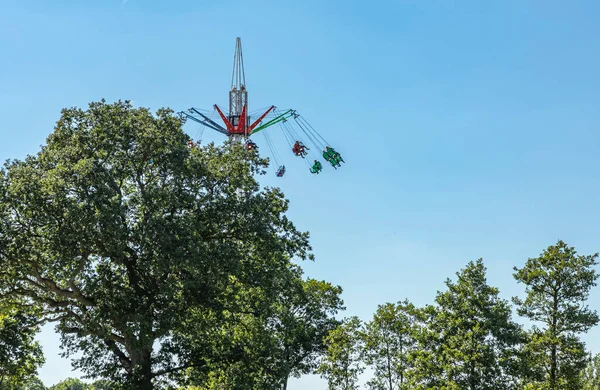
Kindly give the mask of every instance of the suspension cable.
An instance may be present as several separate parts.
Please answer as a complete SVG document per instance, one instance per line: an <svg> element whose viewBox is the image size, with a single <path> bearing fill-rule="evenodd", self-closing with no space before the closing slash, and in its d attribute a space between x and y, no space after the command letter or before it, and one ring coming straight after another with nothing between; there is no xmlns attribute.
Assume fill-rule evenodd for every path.
<svg viewBox="0 0 600 390"><path fill-rule="evenodd" d="M280 161L281 163L280 157L277 152L270 137L267 133L268 132L264 132L264 136L268 147L270 152L273 157L274 162L276 163L278 169L281 165Z"/></svg>
<svg viewBox="0 0 600 390"><path fill-rule="evenodd" d="M310 123L303 117L299 115L298 116L298 117L312 132L315 135L323 141L325 145L328 145L329 144L320 133L318 133Z"/></svg>
<svg viewBox="0 0 600 390"><path fill-rule="evenodd" d="M290 149L293 149L293 144L295 143L294 139L299 140L297 136L294 136L294 132L292 127L285 121L281 121L283 122L280 122L280 126L285 137L288 142ZM303 156L302 161L303 159L309 168L313 165L304 157ZM311 154L308 150L307 152L307 156L310 156ZM311 158L313 157L315 156L311 156Z"/></svg>

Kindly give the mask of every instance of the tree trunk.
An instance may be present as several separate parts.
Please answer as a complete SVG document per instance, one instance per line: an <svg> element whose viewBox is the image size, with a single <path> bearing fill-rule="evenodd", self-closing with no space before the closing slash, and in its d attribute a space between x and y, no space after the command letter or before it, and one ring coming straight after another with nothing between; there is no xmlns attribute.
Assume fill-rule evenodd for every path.
<svg viewBox="0 0 600 390"><path fill-rule="evenodd" d="M557 361L556 363L557 355L557 350L556 345L553 340L553 343L551 351L551 359L550 380L550 389L552 390L556 390L556 385L557 377L556 379L557 367Z"/></svg>
<svg viewBox="0 0 600 390"><path fill-rule="evenodd" d="M283 390L287 390L288 379L289 379L291 368L294 364L289 362L290 358L289 357L289 347L290 346L286 345L284 355L284 361L286 365L286 370L285 375L283 378L283 384L282 388Z"/></svg>
<svg viewBox="0 0 600 390"><path fill-rule="evenodd" d="M151 357L152 349L144 349L140 351L136 351L135 358L132 358L133 370L131 384L131 390L152 390L154 389L152 381L153 378Z"/></svg>
<svg viewBox="0 0 600 390"><path fill-rule="evenodd" d="M558 303L558 292L555 292L553 299L553 308L551 329L552 339L551 353L550 372L550 390L556 390L557 376L557 347L556 343L557 337Z"/></svg>
<svg viewBox="0 0 600 390"><path fill-rule="evenodd" d="M349 360L349 356L347 356L347 358L345 362L345 385L344 390L348 390L349 388L349 379L350 373L349 375L350 369L349 371L350 365Z"/></svg>
<svg viewBox="0 0 600 390"><path fill-rule="evenodd" d="M399 380L399 384L398 389L402 390L405 388L404 383L404 372L405 368L404 364L400 370ZM400 339L400 343L399 347L400 351L400 355L403 363L405 363L403 338L401 335Z"/></svg>
<svg viewBox="0 0 600 390"><path fill-rule="evenodd" d="M153 388L152 377L148 375L143 375L137 385L137 389L142 390L153 390Z"/></svg>
<svg viewBox="0 0 600 390"><path fill-rule="evenodd" d="M389 347L389 345L386 341L386 348L387 368L387 374L388 378L389 390L394 390L393 387L393 381L391 369L391 359Z"/></svg>

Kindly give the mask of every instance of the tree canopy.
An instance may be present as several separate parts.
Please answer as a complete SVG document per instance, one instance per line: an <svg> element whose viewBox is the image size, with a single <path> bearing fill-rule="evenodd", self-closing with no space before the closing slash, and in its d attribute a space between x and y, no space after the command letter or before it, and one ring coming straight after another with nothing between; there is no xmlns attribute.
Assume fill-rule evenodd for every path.
<svg viewBox="0 0 600 390"><path fill-rule="evenodd" d="M534 322L534 326L529 347L535 359L535 364L539 371L539 379L551 390L566 388L579 388L581 379L580 374L586 365L587 357L584 344L579 340L579 334L586 332L599 321L597 313L589 309L585 303L589 295L590 289L595 286L598 275L594 268L598 254L590 255L578 255L574 248L559 240L556 245L549 246L538 258L529 258L523 268L515 268L514 278L526 286L526 299L515 298L518 313Z"/></svg>
<svg viewBox="0 0 600 390"><path fill-rule="evenodd" d="M333 317L342 307L341 288L327 282L301 278L300 271L295 276L288 279L288 283L281 286L279 294L271 299L268 306L259 313L238 312L227 333L231 339L235 339L239 346L237 362L217 362L210 365L210 370L199 375L192 374L190 383L209 389L286 389L289 376L297 377L314 372L317 367L318 360L325 350L324 338L340 323Z"/></svg>
<svg viewBox="0 0 600 390"><path fill-rule="evenodd" d="M235 359L235 341L223 337L221 332L236 312L251 310L259 312L270 295L276 295L280 276L292 272L292 258L306 258L309 250L308 234L299 232L285 216L288 204L280 190L260 187L253 175L262 173L267 162L235 145L187 148L188 137L182 130L180 120L169 109L160 109L155 114L122 101L111 104L102 101L90 104L88 109L65 109L42 151L23 160L8 161L0 173L0 278L5 296L19 297L36 303L42 310L42 319L56 322L67 355L83 352L73 363L90 376L121 380L131 389L148 389L191 368L201 369L209 361ZM215 350L215 340L226 340L230 345Z"/></svg>
<svg viewBox="0 0 600 390"><path fill-rule="evenodd" d="M416 307L406 300L397 304L389 303L379 305L371 321L366 324L362 335L364 348L364 358L366 364L374 369L374 376L368 383L370 388L374 390L401 390L409 388L409 373L412 367L411 355L416 347L415 328L416 324L415 315Z"/></svg>
<svg viewBox="0 0 600 390"><path fill-rule="evenodd" d="M354 316L346 319L337 327L331 331L325 340L327 348L324 355L318 370L321 376L327 379L329 390L355 390L359 388L358 382L359 376L364 370L364 366L362 360L362 346L361 333L363 325L358 317Z"/></svg>
<svg viewBox="0 0 600 390"><path fill-rule="evenodd" d="M600 353L589 357L588 363L586 367L581 374L582 384L583 385L582 390L600 390Z"/></svg>
<svg viewBox="0 0 600 390"><path fill-rule="evenodd" d="M498 289L489 285L486 279L486 269L481 259L476 262L471 262L457 274L457 281L446 280L447 290L437 294L435 306L426 307L421 315L424 320L423 329L418 336L420 350L415 355L415 372L413 376L413 383L416 388L477 389L514 389L518 385L520 349L525 341L521 327L512 320L510 303L500 298Z"/></svg>

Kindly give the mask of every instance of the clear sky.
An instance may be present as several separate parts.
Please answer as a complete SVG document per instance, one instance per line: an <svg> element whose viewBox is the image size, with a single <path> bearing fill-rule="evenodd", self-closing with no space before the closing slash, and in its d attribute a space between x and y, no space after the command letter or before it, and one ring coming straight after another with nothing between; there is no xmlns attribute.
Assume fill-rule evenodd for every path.
<svg viewBox="0 0 600 390"><path fill-rule="evenodd" d="M38 150L64 107L85 106L89 101L127 99L153 110L166 105L180 111L192 106L208 109L227 102L235 38L242 37L251 109L272 105L298 110L344 157L347 163L338 172L326 167L323 174L315 178L285 147L279 148L289 172L280 180L271 172L262 182L280 186L291 201L290 216L301 229L310 231L317 262L304 265L308 275L342 285L348 314L368 319L378 304L407 298L420 305L430 303L445 281L469 261L482 257L488 268L490 281L507 299L524 291L512 278L512 270L561 238L585 255L600 251L599 151L600 143L600 30L598 1L522 0L487 1L473 0L285 1L99 0L0 0L0 159L21 158ZM48 327L40 336L48 361L39 373L48 385L73 374L68 361L57 358L58 339ZM291 382L290 389L325 389L325 382L314 376ZM591 349L600 353L600 328L584 337ZM594 290L589 303L593 309L600 309L600 287ZM203 140L224 140L206 130ZM201 132L191 123L185 127L195 137ZM266 150L263 137L255 139Z"/></svg>

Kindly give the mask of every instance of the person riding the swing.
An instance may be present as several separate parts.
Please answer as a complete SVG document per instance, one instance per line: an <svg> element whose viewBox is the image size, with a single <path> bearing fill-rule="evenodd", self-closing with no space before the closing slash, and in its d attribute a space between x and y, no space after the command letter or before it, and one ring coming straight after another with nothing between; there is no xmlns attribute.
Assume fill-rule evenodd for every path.
<svg viewBox="0 0 600 390"><path fill-rule="evenodd" d="M326 146L326 150L323 151L323 156L334 168L341 167L341 166L340 162L344 162L339 152L335 151L332 147Z"/></svg>
<svg viewBox="0 0 600 390"><path fill-rule="evenodd" d="M298 141L296 141L292 148L293 153L297 156L305 157L307 154L307 150L311 150L309 148L305 146L302 142Z"/></svg>
<svg viewBox="0 0 600 390"><path fill-rule="evenodd" d="M286 169L284 165L283 165L279 167L276 173L277 178L278 177L282 177L285 173Z"/></svg>
<svg viewBox="0 0 600 390"><path fill-rule="evenodd" d="M253 140L248 139L247 143L246 141L246 146L248 151L253 150L257 150L258 148L257 144L252 141Z"/></svg>
<svg viewBox="0 0 600 390"><path fill-rule="evenodd" d="M328 161L336 170L339 165L329 147L327 147L327 149L323 151L322 156L323 154L323 158L327 161Z"/></svg>
<svg viewBox="0 0 600 390"><path fill-rule="evenodd" d="M310 170L312 174L319 174L319 173L322 169L322 165L318 160L314 160L314 163Z"/></svg>

